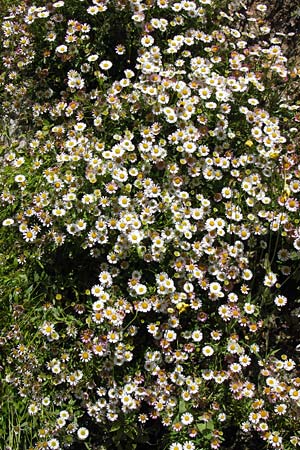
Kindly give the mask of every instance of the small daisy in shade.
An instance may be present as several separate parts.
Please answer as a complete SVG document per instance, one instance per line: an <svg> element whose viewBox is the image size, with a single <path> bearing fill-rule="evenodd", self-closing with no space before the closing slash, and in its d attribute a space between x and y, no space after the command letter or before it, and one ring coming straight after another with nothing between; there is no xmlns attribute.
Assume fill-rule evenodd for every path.
<svg viewBox="0 0 300 450"><path fill-rule="evenodd" d="M28 411L29 415L33 415L37 414L38 410L39 410L38 406L34 403L31 403L28 407Z"/></svg>
<svg viewBox="0 0 300 450"><path fill-rule="evenodd" d="M15 181L19 183L23 183L26 179L24 175L20 174L15 176Z"/></svg>
<svg viewBox="0 0 300 450"><path fill-rule="evenodd" d="M264 281L264 285L268 287L272 287L276 282L277 281L277 277L275 273L271 272L268 272L265 276Z"/></svg>
<svg viewBox="0 0 300 450"><path fill-rule="evenodd" d="M61 1L58 1L52 4L54 5L51 5L55 8L58 8L64 6L64 1L60 0Z"/></svg>
<svg viewBox="0 0 300 450"><path fill-rule="evenodd" d="M80 440L86 440L89 435L89 431L88 429L84 427L80 427L77 431L77 435Z"/></svg>
<svg viewBox="0 0 300 450"><path fill-rule="evenodd" d="M142 46L147 47L151 46L154 42L154 38L150 35L145 35L141 40L141 42Z"/></svg>
<svg viewBox="0 0 300 450"><path fill-rule="evenodd" d="M99 285L94 285L91 290L92 295L94 295L96 297L100 297L103 293L103 288Z"/></svg>
<svg viewBox="0 0 300 450"><path fill-rule="evenodd" d="M3 227L4 226L9 226L13 224L14 222L15 221L11 218L8 218L6 219L2 222Z"/></svg>
<svg viewBox="0 0 300 450"><path fill-rule="evenodd" d="M255 305L248 303L247 302L244 306L244 309L245 313L249 314L253 314L255 311Z"/></svg>
<svg viewBox="0 0 300 450"><path fill-rule="evenodd" d="M87 10L87 12L91 15L96 15L99 11L99 10L98 6L92 5L94 6L90 6Z"/></svg>
<svg viewBox="0 0 300 450"><path fill-rule="evenodd" d="M80 360L83 362L87 362L91 360L92 356L92 355L91 351L87 350L84 350L80 352Z"/></svg>
<svg viewBox="0 0 300 450"><path fill-rule="evenodd" d="M195 448L196 448L194 443L191 441L186 441L183 446L183 450L195 450Z"/></svg>
<svg viewBox="0 0 300 450"><path fill-rule="evenodd" d="M143 295L147 292L147 288L144 284L138 283L134 288L135 291L137 295Z"/></svg>
<svg viewBox="0 0 300 450"><path fill-rule="evenodd" d="M194 342L200 342L203 338L203 333L201 331L197 330L195 330L192 334L192 338Z"/></svg>
<svg viewBox="0 0 300 450"><path fill-rule="evenodd" d="M171 447L170 445L169 450L182 450L183 448L181 444L176 442L176 443L171 444Z"/></svg>
<svg viewBox="0 0 300 450"><path fill-rule="evenodd" d="M202 352L204 356L211 356L214 352L213 348L211 346L207 345L202 348Z"/></svg>
<svg viewBox="0 0 300 450"><path fill-rule="evenodd" d="M276 414L280 415L284 415L287 409L287 408L286 404L281 403L281 404L276 405L276 407L274 409L276 413Z"/></svg>
<svg viewBox="0 0 300 450"><path fill-rule="evenodd" d="M122 44L118 44L115 48L116 53L119 55L121 55L125 53L125 48Z"/></svg>
<svg viewBox="0 0 300 450"><path fill-rule="evenodd" d="M139 231L137 230L133 230L135 231L131 231L128 236L128 239L131 243L136 244L140 243L143 238L143 234Z"/></svg>
<svg viewBox="0 0 300 450"><path fill-rule="evenodd" d="M56 439L50 439L47 443L48 447L52 450L60 449L60 445L58 440Z"/></svg>
<svg viewBox="0 0 300 450"><path fill-rule="evenodd" d="M64 418L60 417L59 416L56 420L56 425L57 423L58 428L61 428L65 426L66 424L66 420Z"/></svg>
<svg viewBox="0 0 300 450"><path fill-rule="evenodd" d="M56 48L56 52L60 54L66 53L68 49L66 45L61 45Z"/></svg>
<svg viewBox="0 0 300 450"><path fill-rule="evenodd" d="M181 421L183 425L188 425L192 423L194 419L192 414L188 412L186 412L181 415Z"/></svg>
<svg viewBox="0 0 300 450"><path fill-rule="evenodd" d="M36 238L37 233L33 230L32 229L28 229L23 232L24 241L25 240L27 242L31 242L35 240Z"/></svg>
<svg viewBox="0 0 300 450"><path fill-rule="evenodd" d="M93 62L97 60L99 57L97 54L93 54L89 56L88 59L89 62Z"/></svg>
<svg viewBox="0 0 300 450"><path fill-rule="evenodd" d="M112 66L112 62L108 60L105 60L101 61L99 65L102 70L109 70Z"/></svg>
<svg viewBox="0 0 300 450"><path fill-rule="evenodd" d="M287 303L287 297L286 297L282 295L279 295L275 297L274 302L277 305L275 306L281 307L286 305Z"/></svg>
<svg viewBox="0 0 300 450"><path fill-rule="evenodd" d="M256 7L257 10L261 12L265 12L267 10L267 6L263 4L258 4Z"/></svg>

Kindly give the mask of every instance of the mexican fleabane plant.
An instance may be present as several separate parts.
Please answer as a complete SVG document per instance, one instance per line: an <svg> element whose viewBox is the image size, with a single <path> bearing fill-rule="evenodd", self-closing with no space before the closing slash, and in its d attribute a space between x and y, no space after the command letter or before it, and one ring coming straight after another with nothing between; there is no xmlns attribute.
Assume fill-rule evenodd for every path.
<svg viewBox="0 0 300 450"><path fill-rule="evenodd" d="M297 430L300 401L300 379L296 371L300 237L299 214L300 169L299 154L299 106L294 97L300 74L299 67L290 67L282 49L282 38L273 34L263 15L267 7L260 3L247 19L247 10L237 12L234 2L153 0L33 1L19 1L2 17L1 84L1 260L1 325L3 413L12 419L4 421L0 438L7 449L131 449L152 446L158 449L180 450L258 447L290 450L300 445Z"/></svg>

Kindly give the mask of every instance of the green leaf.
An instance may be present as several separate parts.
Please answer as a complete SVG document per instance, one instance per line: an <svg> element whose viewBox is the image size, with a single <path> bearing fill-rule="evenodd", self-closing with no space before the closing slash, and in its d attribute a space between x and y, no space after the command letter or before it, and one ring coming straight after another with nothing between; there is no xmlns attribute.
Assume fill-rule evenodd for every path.
<svg viewBox="0 0 300 450"><path fill-rule="evenodd" d="M136 438L137 434L137 430L134 428L129 428L131 429L127 429L126 432L126 437L127 435L130 439L134 440Z"/></svg>
<svg viewBox="0 0 300 450"><path fill-rule="evenodd" d="M114 432L119 430L121 428L121 424L118 422L117 422L111 426L110 431L110 432Z"/></svg>
<svg viewBox="0 0 300 450"><path fill-rule="evenodd" d="M214 422L212 421L208 421L210 422L202 423L197 423L197 425L196 425L198 430L203 433L214 430Z"/></svg>
<svg viewBox="0 0 300 450"><path fill-rule="evenodd" d="M196 426L199 431L201 432L206 428L206 424L202 423L198 423Z"/></svg>
<svg viewBox="0 0 300 450"><path fill-rule="evenodd" d="M269 255L270 254L266 253L263 264L264 269L268 272L272 271L271 270L270 260Z"/></svg>
<svg viewBox="0 0 300 450"><path fill-rule="evenodd" d="M179 404L179 412L180 414L185 412L187 410L186 406L186 402L181 398L180 397Z"/></svg>

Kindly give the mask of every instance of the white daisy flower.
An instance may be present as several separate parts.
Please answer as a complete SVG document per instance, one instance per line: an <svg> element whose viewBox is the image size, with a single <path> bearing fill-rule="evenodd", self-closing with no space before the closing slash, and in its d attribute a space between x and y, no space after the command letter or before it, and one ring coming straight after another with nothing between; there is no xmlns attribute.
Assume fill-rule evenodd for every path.
<svg viewBox="0 0 300 450"><path fill-rule="evenodd" d="M207 345L202 348L202 352L204 356L209 356L213 355L214 351L214 350L211 346Z"/></svg>
<svg viewBox="0 0 300 450"><path fill-rule="evenodd" d="M88 429L84 427L80 427L77 431L77 435L80 440L85 440L89 435L89 431Z"/></svg>
<svg viewBox="0 0 300 450"><path fill-rule="evenodd" d="M63 54L67 52L68 48L66 45L61 45L56 48L56 52L60 54Z"/></svg>
<svg viewBox="0 0 300 450"><path fill-rule="evenodd" d="M102 70L109 70L112 66L113 65L111 61L107 60L102 60L104 61L101 61L99 65Z"/></svg>

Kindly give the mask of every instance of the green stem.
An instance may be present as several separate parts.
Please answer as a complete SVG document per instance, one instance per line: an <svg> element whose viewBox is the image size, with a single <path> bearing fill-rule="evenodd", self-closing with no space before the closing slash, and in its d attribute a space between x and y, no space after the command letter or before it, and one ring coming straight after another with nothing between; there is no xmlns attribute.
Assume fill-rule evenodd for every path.
<svg viewBox="0 0 300 450"><path fill-rule="evenodd" d="M137 317L138 313L138 312L137 310L132 320L127 324L123 330L123 331L127 331L125 330L134 322Z"/></svg>

